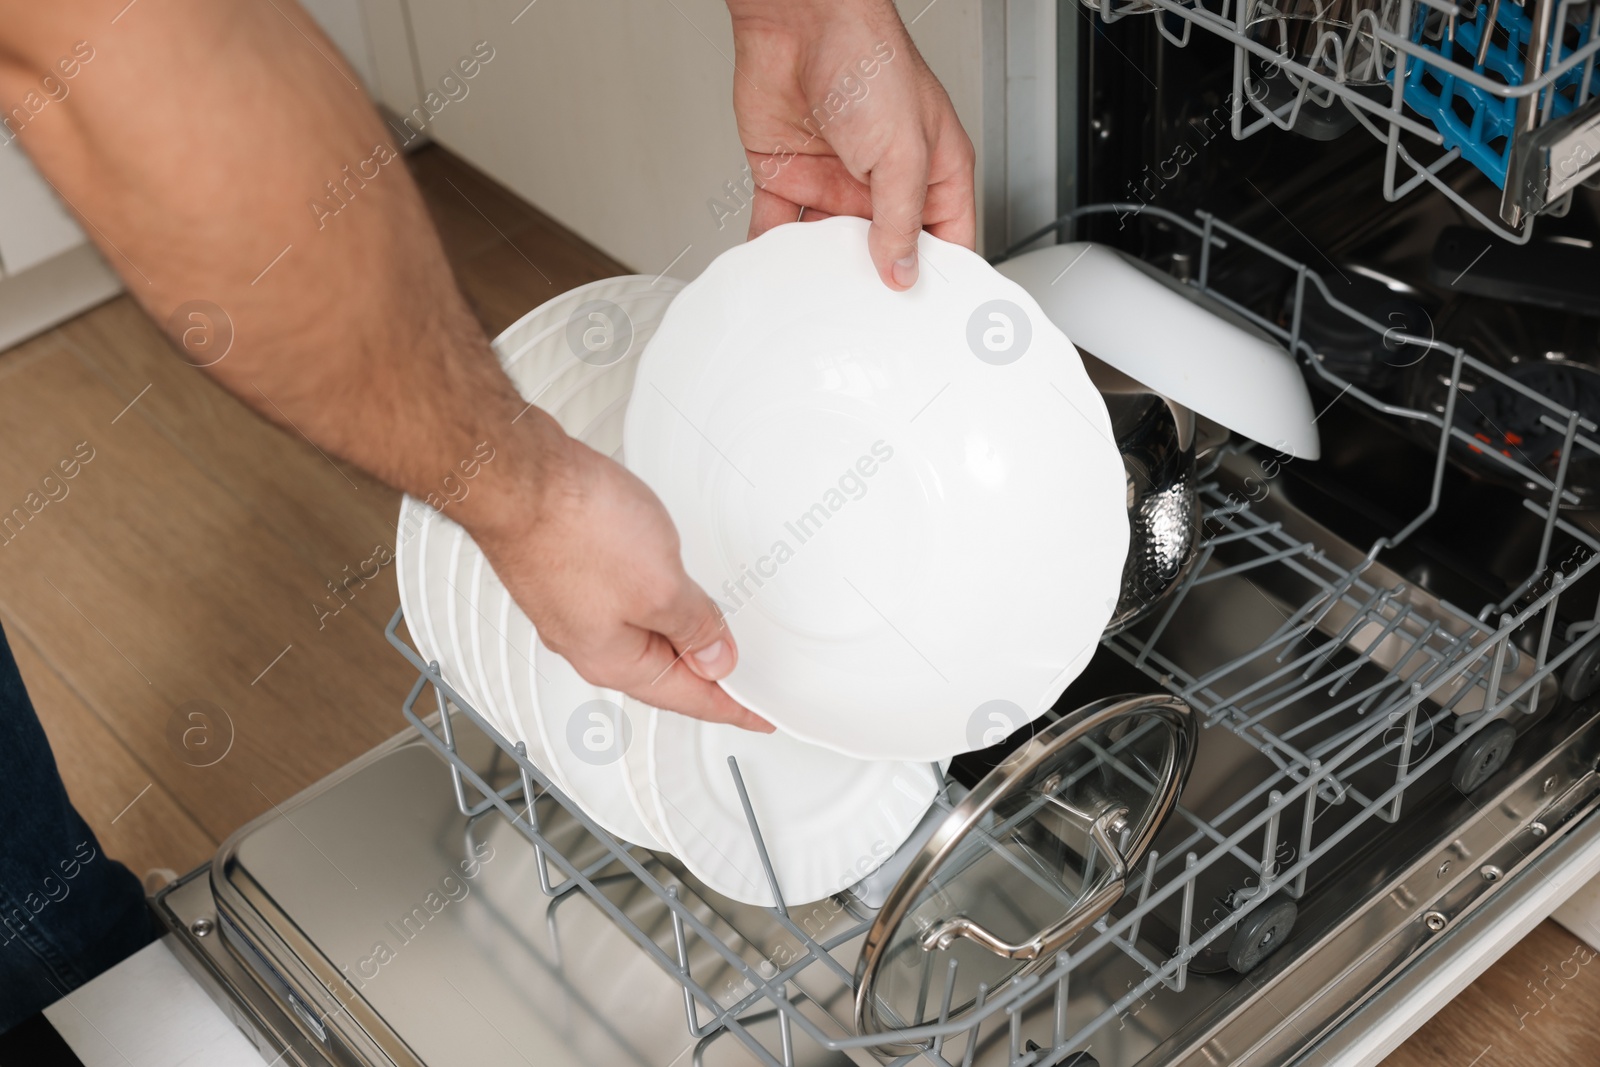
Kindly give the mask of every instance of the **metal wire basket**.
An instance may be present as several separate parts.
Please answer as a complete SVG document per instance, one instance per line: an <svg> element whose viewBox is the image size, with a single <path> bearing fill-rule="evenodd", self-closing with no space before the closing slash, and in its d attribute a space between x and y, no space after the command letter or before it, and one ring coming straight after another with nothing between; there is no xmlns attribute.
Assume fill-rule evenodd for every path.
<svg viewBox="0 0 1600 1067"><path fill-rule="evenodd" d="M1594 103L1596 53L1600 51L1600 8L1590 0L1465 0L1221 0L1084 0L1108 24L1132 15L1151 15L1160 34L1176 48L1190 45L1194 27L1230 43L1234 53L1230 117L1232 137L1242 140L1269 128L1292 129L1307 106L1341 103L1360 126L1385 146L1384 197L1393 202L1427 185L1446 196L1480 224L1514 244L1530 240L1535 215L1565 213L1573 189L1600 176L1600 104ZM1474 165L1503 191L1495 218L1447 183L1444 171L1459 159Z"/></svg>
<svg viewBox="0 0 1600 1067"><path fill-rule="evenodd" d="M1326 367L1300 332L1308 290L1378 335L1395 339L1394 328L1340 302L1316 272L1209 214L1190 219L1146 205L1106 204L1080 208L1049 228L1066 228L1087 215L1140 209L1198 244L1196 288L1271 333L1331 387L1385 418L1431 426L1437 447L1429 498L1415 516L1361 554L1277 519L1217 461L1201 474L1206 523L1199 562L1148 624L1105 638L1105 647L1191 707L1203 726L1253 747L1271 768L1221 810L1204 814L1184 802L1176 805L1164 847L1145 853L1119 902L1031 972L967 997L955 992L962 977L952 963L915 1025L863 1034L830 1006L855 995L855 951L876 913L858 895L841 895L824 928L782 899L736 763L729 766L777 905L762 914L783 933L786 951L776 956L717 930L651 856L608 835L529 761L523 748L502 737L397 634L398 611L386 635L420 673L402 708L408 721L449 766L459 807L468 817L498 810L536 850L543 893L586 895L682 988L687 1032L702 1042L735 1039L760 1063L790 1067L828 1052L858 1059L875 1050L901 1050L890 1062L970 1065L976 1056L1013 1067L1070 1063L1153 990L1183 990L1195 966L1228 950L1235 930L1265 909L1302 897L1319 869L1365 827L1400 820L1410 789L1508 719L1535 713L1558 675L1598 637L1600 613L1557 631L1557 607L1573 585L1600 564L1600 541L1562 514L1569 464L1564 458L1552 478L1513 453L1490 458L1544 494L1523 504L1542 521L1543 539L1533 571L1510 595L1475 612L1416 593L1379 563L1380 552L1406 542L1440 508L1452 446L1475 443L1454 417L1465 368L1523 394L1564 437L1564 456L1600 453L1596 423L1451 345L1417 335L1398 338L1450 362L1453 371L1443 413L1401 407L1373 395ZM1244 656L1202 662L1171 655L1161 637L1211 591L1241 576L1264 588L1293 592L1295 607ZM1294 280L1288 325L1263 317L1213 284L1213 258L1223 252L1270 262ZM517 764L518 780L497 791L457 752L460 729L482 730ZM580 863L543 830L554 804L602 845L598 859ZM602 885L619 877L638 880L656 898L663 920L648 923L615 904ZM1109 957L1131 975L1121 996L1075 992L1072 978ZM1203 880L1243 876L1251 885L1205 916ZM1558 530L1581 546L1581 557L1553 566L1550 547ZM1133 777L1117 742L1093 752L1100 765ZM416 706L431 685L437 720ZM948 809L958 798L948 782L937 804Z"/></svg>

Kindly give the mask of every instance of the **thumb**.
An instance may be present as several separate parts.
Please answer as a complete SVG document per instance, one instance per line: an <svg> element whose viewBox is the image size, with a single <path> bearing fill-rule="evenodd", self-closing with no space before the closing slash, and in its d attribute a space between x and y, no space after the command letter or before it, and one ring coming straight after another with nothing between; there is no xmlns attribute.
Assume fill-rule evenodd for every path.
<svg viewBox="0 0 1600 1067"><path fill-rule="evenodd" d="M678 592L670 602L639 623L666 637L678 654L682 663L696 675L708 681L716 681L732 671L737 661L737 650L731 633L717 605L681 570Z"/></svg>
<svg viewBox="0 0 1600 1067"><path fill-rule="evenodd" d="M928 181L928 157L923 147L905 147L884 158L870 173L870 194L873 212L869 236L869 249L878 272L885 283L895 290L909 289L918 277L917 241L921 228Z"/></svg>

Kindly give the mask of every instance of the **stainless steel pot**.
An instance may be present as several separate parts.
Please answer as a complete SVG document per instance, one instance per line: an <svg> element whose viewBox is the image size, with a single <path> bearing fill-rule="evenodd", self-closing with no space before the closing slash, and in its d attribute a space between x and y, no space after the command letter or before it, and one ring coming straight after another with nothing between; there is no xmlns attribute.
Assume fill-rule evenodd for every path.
<svg viewBox="0 0 1600 1067"><path fill-rule="evenodd" d="M1127 479L1127 501L1130 537L1117 606L1105 632L1113 635L1149 614L1170 594L1193 565L1200 534L1200 514L1195 473L1196 421L1193 413L1080 349L1087 372L1107 403L1116 444L1123 458Z"/></svg>

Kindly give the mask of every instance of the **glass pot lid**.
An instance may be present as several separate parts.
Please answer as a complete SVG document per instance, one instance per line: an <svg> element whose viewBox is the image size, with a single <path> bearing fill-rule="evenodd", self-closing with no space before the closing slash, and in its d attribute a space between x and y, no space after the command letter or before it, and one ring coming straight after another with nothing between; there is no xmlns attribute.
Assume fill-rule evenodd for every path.
<svg viewBox="0 0 1600 1067"><path fill-rule="evenodd" d="M952 808L895 885L865 937L856 972L855 1020L859 1034L878 1033L955 1019L975 1006L980 987L991 990L1041 967L1120 900L1127 879L1176 804L1194 759L1196 728L1192 711L1182 700L1166 695L1105 698L1066 715L1024 743ZM916 1046L885 1045L899 1052Z"/></svg>

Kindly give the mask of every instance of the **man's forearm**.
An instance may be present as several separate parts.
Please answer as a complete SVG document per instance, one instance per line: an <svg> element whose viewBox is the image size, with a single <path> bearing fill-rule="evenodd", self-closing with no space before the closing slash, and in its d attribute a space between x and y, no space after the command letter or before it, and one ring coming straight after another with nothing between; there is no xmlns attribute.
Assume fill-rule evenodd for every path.
<svg viewBox="0 0 1600 1067"><path fill-rule="evenodd" d="M111 22L126 2L37 5L0 0L0 105L8 110L53 79L50 105L9 128L72 209L136 298L182 344L186 320L169 321L185 304L209 300L231 321L232 347L207 371L268 419L301 431L324 449L407 491L427 495L486 439L498 458L483 475L501 491L471 494L458 517L477 525L527 522L565 438L548 418L520 401L456 289L444 253L395 143L332 45L293 3L144 0ZM57 63L80 42L93 53L68 81ZM198 365L212 354L199 348L186 354Z"/></svg>

